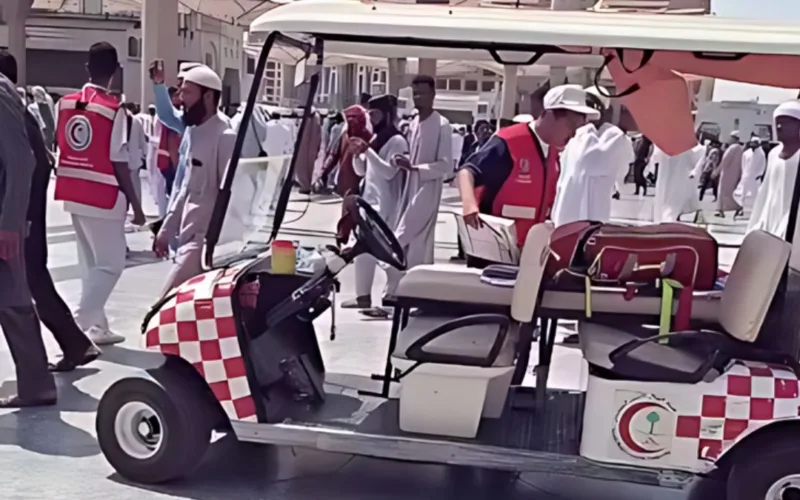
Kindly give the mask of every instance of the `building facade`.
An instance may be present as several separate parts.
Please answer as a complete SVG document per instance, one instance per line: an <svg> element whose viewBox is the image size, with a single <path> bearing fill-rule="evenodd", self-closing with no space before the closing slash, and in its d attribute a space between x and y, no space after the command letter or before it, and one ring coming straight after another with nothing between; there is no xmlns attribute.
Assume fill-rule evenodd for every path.
<svg viewBox="0 0 800 500"><path fill-rule="evenodd" d="M25 26L27 57L26 84L41 85L49 89L71 89L80 87L86 80L85 64L87 51L93 43L104 41L113 45L119 54L121 71L113 86L131 100L138 101L141 94L141 67L150 63L143 60L141 20L141 0L35 0ZM241 98L241 75L244 71L243 29L230 23L191 11L181 6L175 31L175 43L178 48L178 60L202 62L210 66L222 77L224 86L223 99L227 102L239 102ZM6 21L0 27L0 46L8 47L9 29Z"/></svg>

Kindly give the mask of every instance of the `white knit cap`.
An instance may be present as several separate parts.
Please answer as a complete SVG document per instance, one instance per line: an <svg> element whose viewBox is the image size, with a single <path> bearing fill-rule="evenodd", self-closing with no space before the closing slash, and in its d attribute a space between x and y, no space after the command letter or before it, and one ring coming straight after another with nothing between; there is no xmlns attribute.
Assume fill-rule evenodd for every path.
<svg viewBox="0 0 800 500"><path fill-rule="evenodd" d="M200 65L185 72L183 78L185 82L190 82L202 87L217 91L222 91L222 82L219 76L210 68L204 65Z"/></svg>
<svg viewBox="0 0 800 500"><path fill-rule="evenodd" d="M197 67L201 66L201 64L200 63L192 62L184 62L179 65L178 79L179 78L184 78L185 73L190 70Z"/></svg>
<svg viewBox="0 0 800 500"><path fill-rule="evenodd" d="M773 118L775 119L781 116L791 117L795 119L800 120L800 101L796 100L792 100L784 103L778 106L774 112Z"/></svg>

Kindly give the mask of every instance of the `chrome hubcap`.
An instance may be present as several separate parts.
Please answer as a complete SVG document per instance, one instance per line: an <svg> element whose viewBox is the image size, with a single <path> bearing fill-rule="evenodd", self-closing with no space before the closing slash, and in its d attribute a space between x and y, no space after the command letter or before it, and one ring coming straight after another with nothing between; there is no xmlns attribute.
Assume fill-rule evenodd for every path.
<svg viewBox="0 0 800 500"><path fill-rule="evenodd" d="M154 456L160 448L163 438L163 429L161 421L155 410L146 403L135 401L124 404L117 413L114 424L114 428L116 439L123 452L135 459L145 460Z"/></svg>
<svg viewBox="0 0 800 500"><path fill-rule="evenodd" d="M800 500L800 473L782 478L774 483L770 488L767 493L765 500Z"/></svg>

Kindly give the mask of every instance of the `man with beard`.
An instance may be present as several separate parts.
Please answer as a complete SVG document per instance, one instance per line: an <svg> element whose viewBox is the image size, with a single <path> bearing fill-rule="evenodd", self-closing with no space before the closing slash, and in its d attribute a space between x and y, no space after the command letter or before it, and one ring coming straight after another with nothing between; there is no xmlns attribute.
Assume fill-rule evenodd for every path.
<svg viewBox="0 0 800 500"><path fill-rule="evenodd" d="M198 63L189 62L180 64L178 76L178 87L166 87L164 75L163 61L155 60L150 66L150 73L154 88L155 109L157 116L153 118L151 153L151 180L155 187L160 215L162 219L177 196L184 179L190 146L182 118L183 112L182 96L179 90L186 72L202 65ZM164 170L167 166L171 170ZM169 175L162 175L166 171Z"/></svg>
<svg viewBox="0 0 800 500"><path fill-rule="evenodd" d="M396 227L400 213L400 206L405 180L404 171L391 164L391 159L397 155L407 155L409 151L407 142L396 126L396 97L392 95L383 95L371 99L368 104L369 117L375 134L369 142L357 137L350 137L349 146L354 155L353 166L356 174L364 178L364 188L362 197L373 206L384 221L392 228ZM356 299L342 303L343 308L367 309L371 307L371 291L377 262L371 255L365 254L358 257L355 263Z"/></svg>
<svg viewBox="0 0 800 500"><path fill-rule="evenodd" d="M161 257L168 257L170 239L177 236L177 247L174 265L162 294L168 293L172 288L197 275L202 271L201 260L204 237L209 224L222 178L233 151L236 136L228 121L219 116L218 109L222 88L222 82L218 75L207 66L198 66L184 73L181 89L184 111L182 117L190 145L187 157L192 159L187 167L186 179L170 208L154 243L154 252Z"/></svg>

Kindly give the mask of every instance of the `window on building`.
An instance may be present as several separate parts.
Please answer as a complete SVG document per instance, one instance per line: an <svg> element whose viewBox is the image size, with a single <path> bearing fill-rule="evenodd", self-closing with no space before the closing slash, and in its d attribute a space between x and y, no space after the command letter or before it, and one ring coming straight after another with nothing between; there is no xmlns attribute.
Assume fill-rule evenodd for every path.
<svg viewBox="0 0 800 500"><path fill-rule="evenodd" d="M268 61L266 66L267 68L264 79L264 97L267 103L279 105L283 96L282 91L283 87L282 70L283 69L282 64L272 61Z"/></svg>
<svg viewBox="0 0 800 500"><path fill-rule="evenodd" d="M492 77L496 76L496 73L493 71L484 69L482 72L483 76L488 77Z"/></svg>
<svg viewBox="0 0 800 500"><path fill-rule="evenodd" d="M477 110L478 114L483 115L485 115L488 111L488 106L485 104L479 104Z"/></svg>
<svg viewBox="0 0 800 500"><path fill-rule="evenodd" d="M449 90L458 91L462 90L462 80L458 79L452 79L448 80L448 88Z"/></svg>
<svg viewBox="0 0 800 500"><path fill-rule="evenodd" d="M464 85L464 90L467 91L474 92L478 90L478 84L477 80L465 80Z"/></svg>
<svg viewBox="0 0 800 500"><path fill-rule="evenodd" d="M491 92L495 90L495 82L493 81L482 81L481 84L481 91L484 92Z"/></svg>
<svg viewBox="0 0 800 500"><path fill-rule="evenodd" d="M205 65L209 67L209 68L213 68L213 55L210 53L206 53L205 56Z"/></svg>
<svg viewBox="0 0 800 500"><path fill-rule="evenodd" d="M251 57L247 57L246 64L246 72L251 75L255 73L255 69L256 63L255 59Z"/></svg>
<svg viewBox="0 0 800 500"><path fill-rule="evenodd" d="M436 82L436 89L439 90L447 90L447 80L445 79L437 79Z"/></svg>
<svg viewBox="0 0 800 500"><path fill-rule="evenodd" d="M140 48L140 41L135 37L132 36L128 38L128 45L127 50L129 58L138 59L141 57Z"/></svg>
<svg viewBox="0 0 800 500"><path fill-rule="evenodd" d="M86 14L95 15L103 15L103 0L81 0L81 9L82 13Z"/></svg>

